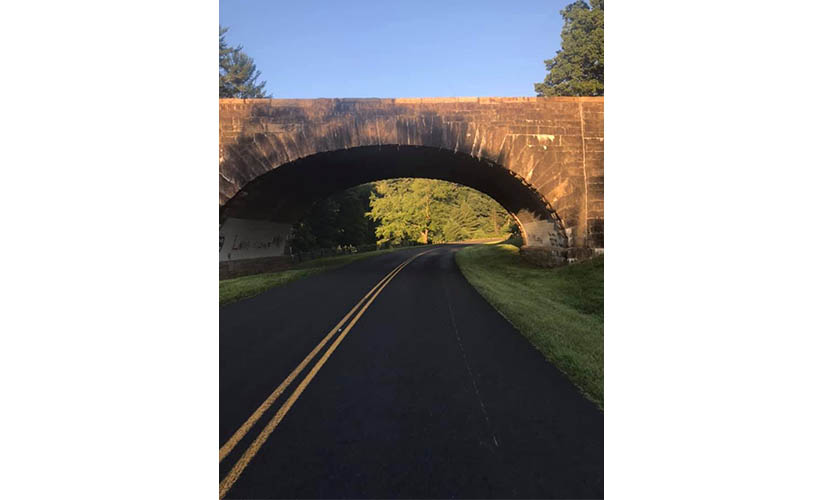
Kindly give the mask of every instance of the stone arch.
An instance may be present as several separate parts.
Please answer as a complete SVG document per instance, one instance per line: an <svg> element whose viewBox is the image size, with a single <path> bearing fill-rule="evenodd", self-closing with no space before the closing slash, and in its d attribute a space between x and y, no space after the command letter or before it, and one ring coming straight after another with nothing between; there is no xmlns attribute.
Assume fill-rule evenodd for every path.
<svg viewBox="0 0 820 500"><path fill-rule="evenodd" d="M248 183L221 207L221 219L247 219L273 222L285 225L296 223L314 203L344 189L372 181L402 177L430 178L455 182L481 191L497 201L513 216L521 228L526 244L567 248L567 238L560 218L538 191L513 172L488 160L480 160L462 153L422 146L383 145L379 146L367 146L314 154L288 163L259 176Z"/></svg>
<svg viewBox="0 0 820 500"><path fill-rule="evenodd" d="M448 180L473 187L493 197L517 218L529 245L560 252L603 247L603 99L599 98L452 98L444 99L373 99L257 100L220 99L220 260L263 257L284 243L282 235L297 216L319 198L364 182L390 177L424 177ZM237 236L228 234L233 228L253 237L244 238L255 251L224 252L226 243L235 248ZM272 237L272 226L280 237ZM246 229L237 229L240 220Z"/></svg>

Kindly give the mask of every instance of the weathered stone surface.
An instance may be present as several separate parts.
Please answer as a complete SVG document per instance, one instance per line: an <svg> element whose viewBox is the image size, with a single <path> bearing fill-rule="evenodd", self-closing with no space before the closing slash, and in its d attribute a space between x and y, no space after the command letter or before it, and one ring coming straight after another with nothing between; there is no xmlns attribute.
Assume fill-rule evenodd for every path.
<svg viewBox="0 0 820 500"><path fill-rule="evenodd" d="M603 248L578 248L572 247L567 249L566 258L569 263L577 261L584 260L603 254Z"/></svg>
<svg viewBox="0 0 820 500"><path fill-rule="evenodd" d="M531 246L525 245L520 248L519 255L525 260L535 265L549 268L556 267L567 263L567 249L558 249L540 246Z"/></svg>
<svg viewBox="0 0 820 500"><path fill-rule="evenodd" d="M223 280L247 275L285 270L293 267L293 262L289 256L277 256L273 257L251 258L239 260L221 260L219 267L219 279Z"/></svg>
<svg viewBox="0 0 820 500"><path fill-rule="evenodd" d="M583 249L603 248L603 98L446 98L392 99L220 99L220 142L219 177L221 238L229 228L254 226L254 231L231 236L232 244L258 250L268 243L271 256L281 255L284 250L270 243L283 227L297 222L314 202L340 190L366 182L393 177L427 177L461 183L490 195L515 216L528 246ZM229 258L221 245L220 260L246 259L233 252ZM241 221L269 221L269 231L254 223Z"/></svg>

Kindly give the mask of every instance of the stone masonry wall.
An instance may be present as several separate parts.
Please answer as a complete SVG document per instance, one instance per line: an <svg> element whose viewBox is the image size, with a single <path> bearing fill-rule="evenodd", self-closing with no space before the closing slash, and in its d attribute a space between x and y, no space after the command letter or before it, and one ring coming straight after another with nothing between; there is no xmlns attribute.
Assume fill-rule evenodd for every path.
<svg viewBox="0 0 820 500"><path fill-rule="evenodd" d="M558 97L554 98L438 98L376 99L221 99L220 104L219 204L223 208L261 176L281 166L320 153L366 146L423 146L460 153L501 166L537 192L557 220L527 219L527 213L514 214L530 236L528 245L555 245L560 238L565 238L564 246L579 255L587 253L580 249L602 249L604 218L603 127L603 98ZM305 179L305 182L321 182L321 179ZM269 220L277 220L274 213Z"/></svg>

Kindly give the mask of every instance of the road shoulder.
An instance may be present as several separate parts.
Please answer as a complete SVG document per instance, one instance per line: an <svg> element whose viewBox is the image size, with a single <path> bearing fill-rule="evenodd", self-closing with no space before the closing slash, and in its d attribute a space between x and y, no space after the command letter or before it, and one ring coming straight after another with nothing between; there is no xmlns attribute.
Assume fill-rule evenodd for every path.
<svg viewBox="0 0 820 500"><path fill-rule="evenodd" d="M457 252L456 259L459 269L472 286L552 363L568 376L587 398L603 408L603 256L557 269L543 269L524 262L518 255L518 248L512 245L497 244L471 246Z"/></svg>

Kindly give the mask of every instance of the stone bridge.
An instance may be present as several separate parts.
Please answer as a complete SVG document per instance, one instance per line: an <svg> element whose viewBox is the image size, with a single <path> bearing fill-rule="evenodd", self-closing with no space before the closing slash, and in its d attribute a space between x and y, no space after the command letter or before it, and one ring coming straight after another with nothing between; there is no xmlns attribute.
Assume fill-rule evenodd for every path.
<svg viewBox="0 0 820 500"><path fill-rule="evenodd" d="M472 187L494 198L511 213L522 231L525 253L540 255L553 263L585 257L603 250L604 207L603 140L603 97L507 98L467 98L337 99L220 99L219 143L220 268L263 267L287 255L291 228L315 202L345 188L381 179L407 177L442 179Z"/></svg>

